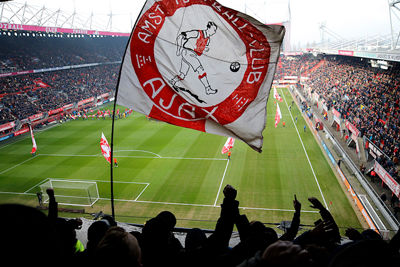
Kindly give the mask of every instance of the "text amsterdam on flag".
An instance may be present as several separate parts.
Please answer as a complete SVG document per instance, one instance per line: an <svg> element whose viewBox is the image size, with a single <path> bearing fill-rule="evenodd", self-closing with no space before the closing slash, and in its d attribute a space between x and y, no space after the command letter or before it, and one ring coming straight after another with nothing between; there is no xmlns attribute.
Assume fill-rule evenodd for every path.
<svg viewBox="0 0 400 267"><path fill-rule="evenodd" d="M153 118L176 125L210 133L238 138L245 142L254 149L261 152L263 140L262 132L266 123L266 106L285 30L281 25L266 25L247 15L223 6L212 0L158 0L147 0L134 27L123 61L117 92L117 104L123 105Z"/></svg>

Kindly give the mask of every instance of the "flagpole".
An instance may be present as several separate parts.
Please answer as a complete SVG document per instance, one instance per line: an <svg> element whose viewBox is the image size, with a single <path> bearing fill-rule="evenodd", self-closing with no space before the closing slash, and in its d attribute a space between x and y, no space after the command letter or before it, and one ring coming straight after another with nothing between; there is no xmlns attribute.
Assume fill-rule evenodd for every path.
<svg viewBox="0 0 400 267"><path fill-rule="evenodd" d="M118 78L115 91L114 100L112 121L111 140L111 153L110 158L111 162L110 165L110 189L112 217L115 219L114 197L113 186L113 158L114 130L115 114L117 102L118 90L120 82L122 68L126 53L127 50L129 46L131 40L132 34L131 34L127 42L124 54L122 58L122 61L120 66ZM135 23L133 29L136 25L140 16L138 16ZM139 14L141 14L145 6L144 4Z"/></svg>
<svg viewBox="0 0 400 267"><path fill-rule="evenodd" d="M110 184L111 204L112 218L115 219L115 212L114 201L113 182L113 167L114 169L113 162L113 152L114 134L114 129L115 115L117 92L117 88L116 90L114 100L114 105L113 110L114 110L112 118L112 122L111 139L111 145L110 170Z"/></svg>

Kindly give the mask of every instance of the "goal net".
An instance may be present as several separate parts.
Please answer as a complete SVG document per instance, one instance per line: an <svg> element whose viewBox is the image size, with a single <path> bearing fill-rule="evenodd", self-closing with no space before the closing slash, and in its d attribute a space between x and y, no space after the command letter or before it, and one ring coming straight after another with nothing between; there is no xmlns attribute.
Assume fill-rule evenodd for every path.
<svg viewBox="0 0 400 267"><path fill-rule="evenodd" d="M43 199L44 203L48 203L49 198L46 192L47 188L53 188L56 200L60 204L64 205L83 206L92 206L96 203L99 198L98 188L96 182L85 181L48 179L49 180L39 186L43 195Z"/></svg>

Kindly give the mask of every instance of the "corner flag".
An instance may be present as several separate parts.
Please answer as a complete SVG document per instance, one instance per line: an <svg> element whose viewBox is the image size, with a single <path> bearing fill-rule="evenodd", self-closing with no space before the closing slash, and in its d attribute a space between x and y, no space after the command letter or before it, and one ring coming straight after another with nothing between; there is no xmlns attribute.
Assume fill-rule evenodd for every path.
<svg viewBox="0 0 400 267"><path fill-rule="evenodd" d="M275 128L276 128L280 121L282 117L281 111L280 110L279 105L277 102L277 107L275 117Z"/></svg>
<svg viewBox="0 0 400 267"><path fill-rule="evenodd" d="M100 141L100 145L101 151L106 160L111 164L111 149L105 136L104 137L104 133L102 133L102 136Z"/></svg>
<svg viewBox="0 0 400 267"><path fill-rule="evenodd" d="M276 89L276 87L273 87L274 98L278 100L280 102L284 101L283 100L279 94Z"/></svg>
<svg viewBox="0 0 400 267"><path fill-rule="evenodd" d="M31 151L31 155L32 154L36 153L37 149L37 145L34 137L33 131L31 125L29 125L31 137L33 146Z"/></svg>
<svg viewBox="0 0 400 267"><path fill-rule="evenodd" d="M228 152L234 145L234 143L235 139L231 137L228 137L228 138L223 147L221 153L224 154Z"/></svg>
<svg viewBox="0 0 400 267"><path fill-rule="evenodd" d="M164 0L147 0L145 3L134 27L124 56L116 93L116 103L132 109L147 116L179 126L206 132L240 139L257 151L261 153L263 141L262 133L265 127L266 113L266 106L285 30L281 25L266 25L245 14L223 6L214 0L207 1L201 0L180 1Z"/></svg>

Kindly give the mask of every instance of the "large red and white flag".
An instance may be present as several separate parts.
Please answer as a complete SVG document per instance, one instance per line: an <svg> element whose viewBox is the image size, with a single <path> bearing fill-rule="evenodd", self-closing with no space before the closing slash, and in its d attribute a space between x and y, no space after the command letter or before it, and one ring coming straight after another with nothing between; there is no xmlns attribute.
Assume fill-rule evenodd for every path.
<svg viewBox="0 0 400 267"><path fill-rule="evenodd" d="M277 107L275 117L275 128L276 128L282 118L282 116L279 105L277 102Z"/></svg>
<svg viewBox="0 0 400 267"><path fill-rule="evenodd" d="M46 88L51 86L45 83L40 79L35 79L37 80L33 80L33 81L35 84L36 85L42 88Z"/></svg>
<svg viewBox="0 0 400 267"><path fill-rule="evenodd" d="M245 14L223 6L214 0L205 1L201 0L179 1L171 0L147 0L137 20L124 56L117 91L117 103L156 119L176 125L210 133L238 138L245 142L254 149L261 152L263 141L262 133L265 127L266 115L266 106L285 30L281 25L266 25Z"/></svg>
<svg viewBox="0 0 400 267"><path fill-rule="evenodd" d="M228 138L223 147L221 153L224 154L228 152L234 145L234 143L235 139L231 137L228 137Z"/></svg>
<svg viewBox="0 0 400 267"><path fill-rule="evenodd" d="M281 102L283 101L281 97L278 92L277 93L276 87L273 87L274 98Z"/></svg>
<svg viewBox="0 0 400 267"><path fill-rule="evenodd" d="M35 139L31 125L29 125L31 137L33 146L31 151L31 155L32 154L36 153L37 149L37 145Z"/></svg>
<svg viewBox="0 0 400 267"><path fill-rule="evenodd" d="M111 164L111 149L105 136L104 137L104 133L102 133L102 136L100 141L100 145L102 154L107 161Z"/></svg>

